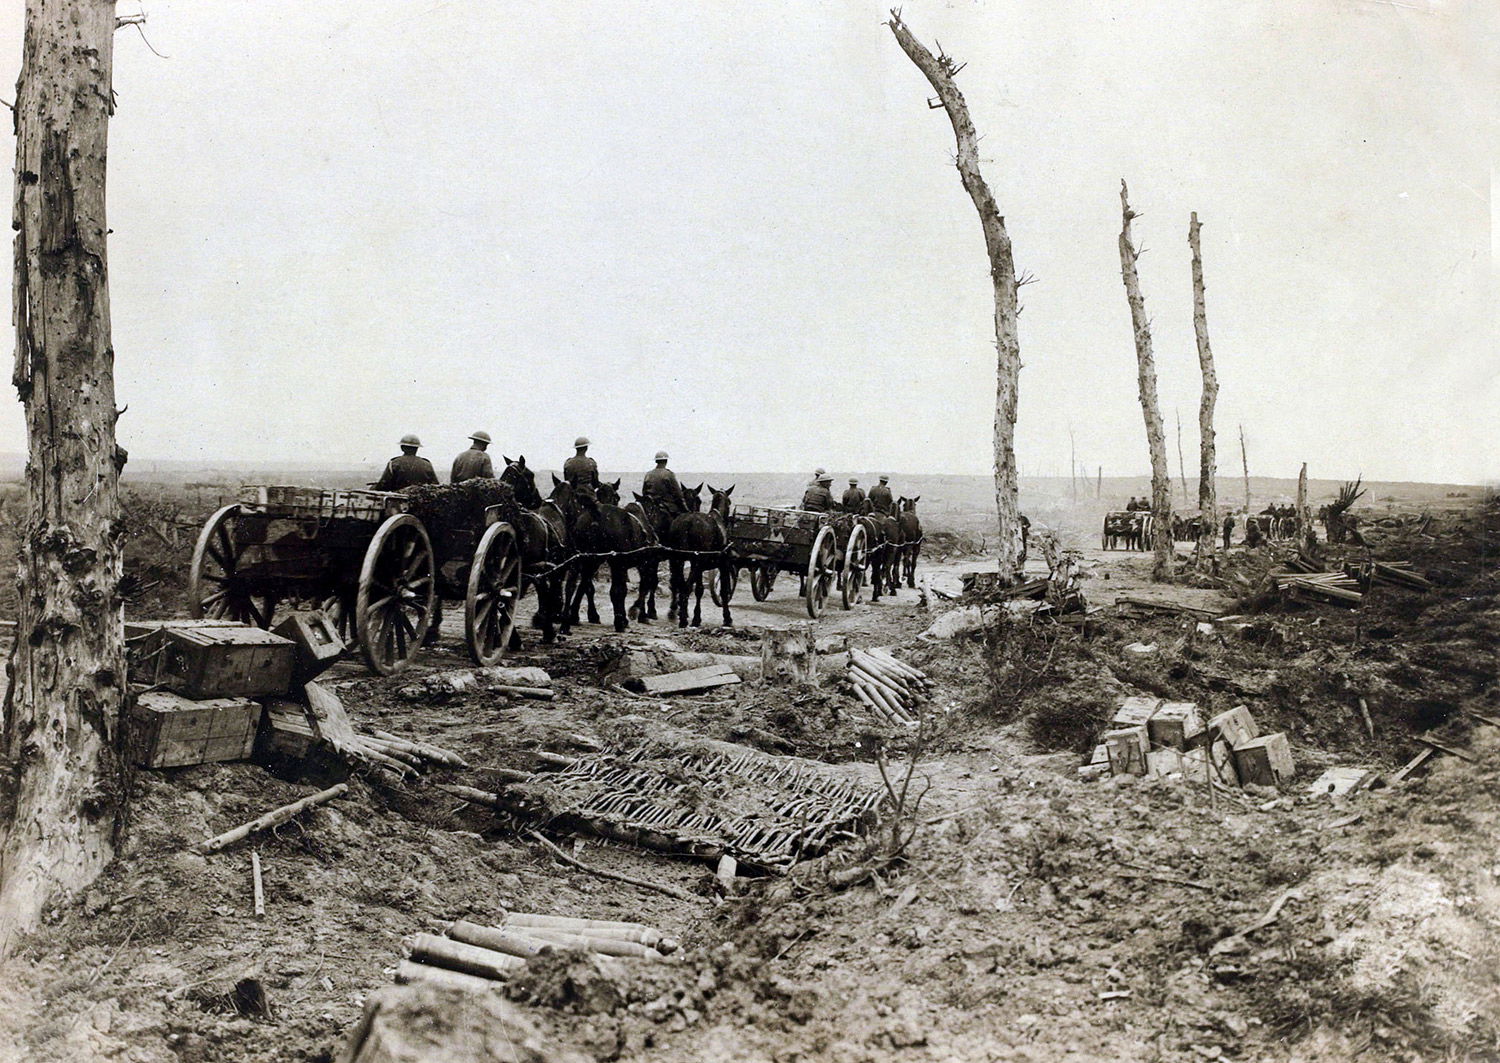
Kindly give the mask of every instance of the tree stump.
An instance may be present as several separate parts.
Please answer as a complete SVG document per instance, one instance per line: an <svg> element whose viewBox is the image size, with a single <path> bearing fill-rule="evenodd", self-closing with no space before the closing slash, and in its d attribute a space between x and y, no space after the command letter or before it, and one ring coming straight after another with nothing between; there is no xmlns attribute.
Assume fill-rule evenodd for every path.
<svg viewBox="0 0 1500 1063"><path fill-rule="evenodd" d="M781 684L790 683L807 686L816 686L818 669L816 643L813 624L809 622L794 625L788 629L767 630L761 644L762 678L765 682Z"/></svg>

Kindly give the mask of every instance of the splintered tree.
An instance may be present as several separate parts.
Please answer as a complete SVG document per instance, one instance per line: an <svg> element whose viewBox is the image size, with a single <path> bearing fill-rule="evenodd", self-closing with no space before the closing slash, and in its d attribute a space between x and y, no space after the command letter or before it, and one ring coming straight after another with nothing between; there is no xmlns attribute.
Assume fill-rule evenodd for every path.
<svg viewBox="0 0 1500 1063"><path fill-rule="evenodd" d="M1199 505L1200 521L1195 564L1200 571L1217 565L1217 538L1216 467L1214 413L1218 392L1218 383L1207 329L1205 293L1200 244L1200 224L1195 211L1190 214L1189 238L1192 268L1194 329L1202 378L1202 391L1199 411L1200 451Z"/></svg>
<svg viewBox="0 0 1500 1063"><path fill-rule="evenodd" d="M16 351L13 381L25 406L30 441L27 514L19 551L17 624L10 682L0 714L0 955L9 949L51 900L88 884L110 859L125 800L113 744L124 700L123 630L118 590L121 556L114 390L106 264L105 178L115 6L113 0L27 0L23 57L15 105L14 296Z"/></svg>
<svg viewBox="0 0 1500 1063"><path fill-rule="evenodd" d="M1018 501L1018 477L1014 446L1020 360L1017 324L1018 286L1011 245L1004 219L980 170L976 134L965 99L953 80L961 67L945 54L934 55L910 33L894 9L888 24L901 47L931 84L952 125L957 143L956 165L963 185L978 212L988 255L995 303L994 322L998 357L995 412L993 427L993 463L998 524L999 572L1008 577L1019 576L1023 557Z"/></svg>
<svg viewBox="0 0 1500 1063"><path fill-rule="evenodd" d="M1134 246L1131 234L1131 221L1136 215L1129 206L1126 182L1122 178L1120 194L1123 222L1119 243L1123 279L1131 312L1138 365L1139 398L1143 410L1152 468L1152 545L1154 553L1152 576L1155 581L1168 581L1172 576L1171 481L1163 425L1158 402L1157 383L1149 321L1146 315L1136 264L1139 253Z"/></svg>

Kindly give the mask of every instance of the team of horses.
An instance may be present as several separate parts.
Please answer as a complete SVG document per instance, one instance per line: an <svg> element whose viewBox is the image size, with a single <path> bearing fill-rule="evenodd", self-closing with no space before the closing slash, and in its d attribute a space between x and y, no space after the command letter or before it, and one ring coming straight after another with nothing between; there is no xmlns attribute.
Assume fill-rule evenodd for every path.
<svg viewBox="0 0 1500 1063"><path fill-rule="evenodd" d="M515 530L524 579L521 593L535 591L537 606L534 622L546 644L580 624L583 614L591 624L601 622L593 595L596 576L607 567L615 631L626 631L630 618L646 624L658 617L656 605L662 560L669 565L670 618L683 628L702 624L702 598L708 580L718 581L715 599L721 604L723 626L733 626L730 603L739 561L732 553L729 534L734 486L720 490L704 483L682 491L686 512L672 513L639 494L621 506L619 481L581 487L553 476L551 492L543 498L524 457L506 458L498 480L503 487L497 515ZM869 578L873 601L883 593L894 594L903 580L912 588L923 531L915 509L919 497L899 499L896 515L877 512L867 501L861 513L837 513L831 518L841 551L857 521L863 524L869 547ZM631 573L636 575L636 600L627 606ZM510 649L520 648L519 631L512 629Z"/></svg>

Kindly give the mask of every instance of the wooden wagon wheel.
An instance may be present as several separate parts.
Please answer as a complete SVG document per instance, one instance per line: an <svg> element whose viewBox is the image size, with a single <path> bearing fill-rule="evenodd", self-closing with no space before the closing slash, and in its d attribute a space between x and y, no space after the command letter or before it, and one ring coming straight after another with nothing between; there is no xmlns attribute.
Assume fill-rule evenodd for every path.
<svg viewBox="0 0 1500 1063"><path fill-rule="evenodd" d="M506 523L494 523L486 529L475 551L469 574L465 604L465 635L471 657L482 666L494 665L503 656L514 627L517 608L522 595L522 562L517 538L512 526Z"/></svg>
<svg viewBox="0 0 1500 1063"><path fill-rule="evenodd" d="M864 526L857 522L847 541L844 557L841 586L842 607L848 611L861 597L869 561L868 542Z"/></svg>
<svg viewBox="0 0 1500 1063"><path fill-rule="evenodd" d="M709 581L711 598L715 605L721 607L725 604L724 597L720 588L720 570L716 565L711 571L711 575ZM739 566L731 565L729 569L729 585L728 596L731 601L739 580Z"/></svg>
<svg viewBox="0 0 1500 1063"><path fill-rule="evenodd" d="M773 562L764 562L750 566L749 579L752 594L757 603L767 600L775 583L779 570Z"/></svg>
<svg viewBox="0 0 1500 1063"><path fill-rule="evenodd" d="M357 626L355 622L355 608L356 588L350 587L329 594L319 602L319 609L326 614L343 643L348 647L353 645L357 636Z"/></svg>
<svg viewBox="0 0 1500 1063"><path fill-rule="evenodd" d="M194 619L226 619L268 628L273 617L277 600L274 595L255 592L239 571L244 546L233 536L233 525L240 512L239 504L229 504L216 511L205 524L196 542L191 562L187 592L189 612Z"/></svg>
<svg viewBox="0 0 1500 1063"><path fill-rule="evenodd" d="M820 618L828 593L836 578L837 550L833 528L825 524L819 531L811 550L806 572L806 586L805 603L808 615L814 619Z"/></svg>
<svg viewBox="0 0 1500 1063"><path fill-rule="evenodd" d="M378 528L365 553L359 579L355 612L359 646L366 663L375 673L387 676L403 669L421 644L436 611L436 589L434 556L428 535L419 520L410 514L397 514L385 520Z"/></svg>

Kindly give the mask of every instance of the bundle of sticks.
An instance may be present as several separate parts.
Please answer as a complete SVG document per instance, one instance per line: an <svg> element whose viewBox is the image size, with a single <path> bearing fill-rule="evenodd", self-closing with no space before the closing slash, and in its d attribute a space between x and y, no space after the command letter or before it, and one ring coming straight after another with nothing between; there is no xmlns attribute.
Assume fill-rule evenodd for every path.
<svg viewBox="0 0 1500 1063"><path fill-rule="evenodd" d="M878 649L862 650L851 647L847 676L855 695L879 721L892 725L913 725L919 720L917 705L927 697L930 686L925 673L896 659L886 651Z"/></svg>
<svg viewBox="0 0 1500 1063"><path fill-rule="evenodd" d="M524 966L528 960L549 951L583 951L605 959L605 964L628 960L660 961L679 947L678 942L650 926L633 922L563 917L526 913L506 913L499 926L488 926L460 920L447 927L446 936L427 933L418 934L412 939L409 958L401 963L396 976L399 982L431 981L449 984L479 985L472 980L501 981Z"/></svg>
<svg viewBox="0 0 1500 1063"><path fill-rule="evenodd" d="M403 738L385 731L375 731L372 736L353 732L335 745L343 756L386 768L404 777L422 772L428 763L467 769L467 764L459 755L441 747L419 741Z"/></svg>
<svg viewBox="0 0 1500 1063"><path fill-rule="evenodd" d="M1293 597L1308 596L1351 607L1359 606L1363 599L1358 583L1343 573L1272 573L1271 577L1279 590Z"/></svg>
<svg viewBox="0 0 1500 1063"><path fill-rule="evenodd" d="M1382 562L1372 561L1367 564L1351 565L1346 566L1346 574L1366 585L1375 582L1380 582L1417 590L1431 590L1434 586L1430 580L1414 571L1410 562Z"/></svg>

